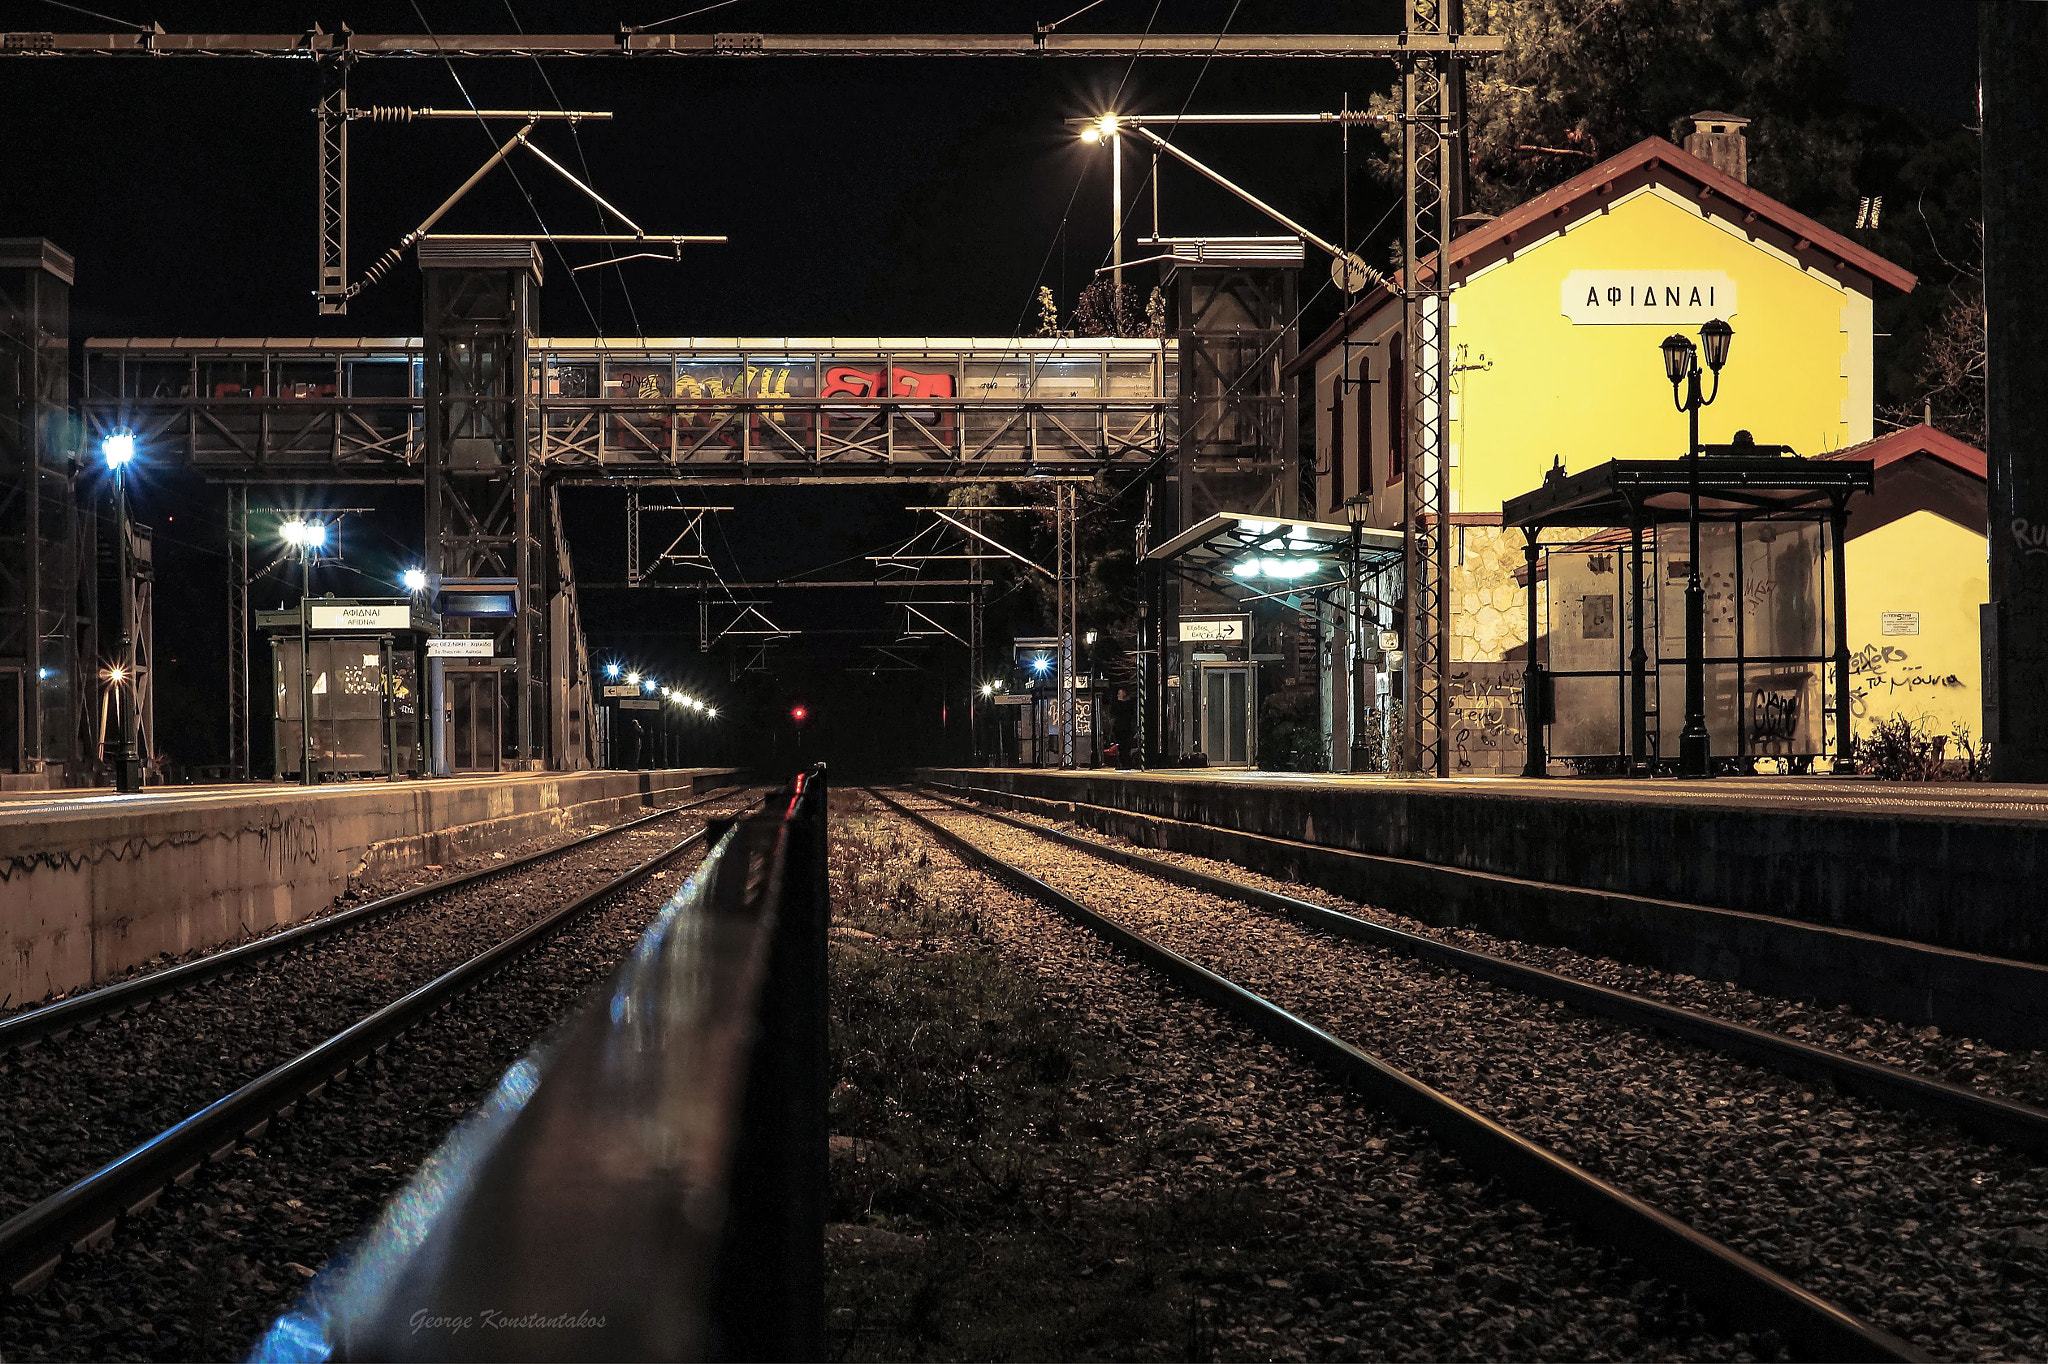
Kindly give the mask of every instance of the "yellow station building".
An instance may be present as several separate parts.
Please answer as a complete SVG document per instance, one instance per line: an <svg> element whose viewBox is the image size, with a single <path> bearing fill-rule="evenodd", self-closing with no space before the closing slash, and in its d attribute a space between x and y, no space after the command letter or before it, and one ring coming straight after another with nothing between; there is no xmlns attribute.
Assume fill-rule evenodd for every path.
<svg viewBox="0 0 2048 1364"><path fill-rule="evenodd" d="M1728 443L1739 429L1805 456L1873 459L1878 491L1850 502L1847 615L1859 732L1876 719L1902 713L1940 733L1979 722L1978 603L1988 600L1982 452L1923 427L1873 441L1873 303L1881 290L1910 291L1915 276L1747 185L1743 118L1705 112L1685 148L1651 138L1455 239L1450 247L1448 482L1454 551L1451 593L1453 661L1493 663L1527 656L1523 534L1501 529L1502 502L1538 487L1557 460L1574 473L1614 459L1674 458L1686 453L1687 417L1675 408L1658 343L1720 317L1736 332L1716 402L1701 412L1703 443ZM1290 371L1313 388L1318 520L1343 521L1348 498L1368 498L1367 525L1393 529L1401 524L1407 356L1400 299L1383 287L1365 295L1294 360Z"/></svg>

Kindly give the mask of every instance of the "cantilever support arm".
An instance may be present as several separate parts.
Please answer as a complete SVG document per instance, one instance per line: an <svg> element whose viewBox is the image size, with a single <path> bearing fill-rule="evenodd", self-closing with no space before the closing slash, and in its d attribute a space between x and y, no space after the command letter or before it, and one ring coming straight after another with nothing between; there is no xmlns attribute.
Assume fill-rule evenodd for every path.
<svg viewBox="0 0 2048 1364"><path fill-rule="evenodd" d="M534 125L529 121L497 150L459 187L424 220L366 270L363 279L348 287L347 296L351 298L379 280L402 260L404 252L422 237L492 169L506 158L514 148L521 144Z"/></svg>
<svg viewBox="0 0 2048 1364"><path fill-rule="evenodd" d="M934 510L934 514L944 521L976 539L983 542L1049 578L1056 577L1053 573L1038 564L943 511Z"/></svg>
<svg viewBox="0 0 2048 1364"><path fill-rule="evenodd" d="M1329 241L1260 199L1212 168L1145 127L1126 124L1125 128L1193 169L1217 185L1337 260L1351 262L1375 281L1383 282L1383 276L1352 253Z"/></svg>

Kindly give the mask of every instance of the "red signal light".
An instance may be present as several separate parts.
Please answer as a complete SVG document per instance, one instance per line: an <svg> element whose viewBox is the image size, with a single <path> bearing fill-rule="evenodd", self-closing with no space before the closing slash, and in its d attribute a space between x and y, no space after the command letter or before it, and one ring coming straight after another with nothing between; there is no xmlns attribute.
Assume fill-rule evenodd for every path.
<svg viewBox="0 0 2048 1364"><path fill-rule="evenodd" d="M791 717L794 722L801 725L808 717L808 710L803 706L800 705L792 708L791 713Z"/></svg>

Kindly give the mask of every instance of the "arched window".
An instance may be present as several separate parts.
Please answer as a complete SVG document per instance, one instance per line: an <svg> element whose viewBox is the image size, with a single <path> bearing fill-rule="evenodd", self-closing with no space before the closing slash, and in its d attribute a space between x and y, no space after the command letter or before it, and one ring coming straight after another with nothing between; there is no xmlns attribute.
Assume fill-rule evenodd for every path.
<svg viewBox="0 0 2048 1364"><path fill-rule="evenodd" d="M1332 385L1330 459L1329 463L1330 479L1329 508L1334 511L1342 507L1346 496L1346 390L1344 356L1340 349L1340 364L1334 375Z"/></svg>
<svg viewBox="0 0 2048 1364"><path fill-rule="evenodd" d="M1402 335L1396 332L1389 341L1387 382L1389 393L1388 429L1389 462L1388 467L1388 485L1400 483L1405 475L1407 463L1407 369Z"/></svg>

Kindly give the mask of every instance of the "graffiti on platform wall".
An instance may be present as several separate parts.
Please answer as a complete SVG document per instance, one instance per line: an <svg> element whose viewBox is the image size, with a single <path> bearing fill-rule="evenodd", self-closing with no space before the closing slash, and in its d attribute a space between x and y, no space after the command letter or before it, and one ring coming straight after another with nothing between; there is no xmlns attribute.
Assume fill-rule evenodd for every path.
<svg viewBox="0 0 2048 1364"><path fill-rule="evenodd" d="M1523 665L1515 662L1478 661L1454 663L1448 668L1445 681L1449 704L1453 771L1469 773L1519 770L1525 758L1527 741L1523 688Z"/></svg>
<svg viewBox="0 0 2048 1364"><path fill-rule="evenodd" d="M1899 700L1911 698L1915 693L1932 689L1964 688L1967 684L1956 674L1934 672L1912 662L1906 649L1890 644L1868 644L1850 657L1851 707L1853 716L1863 717L1871 713L1873 700L1884 702L1886 711L1896 709Z"/></svg>

